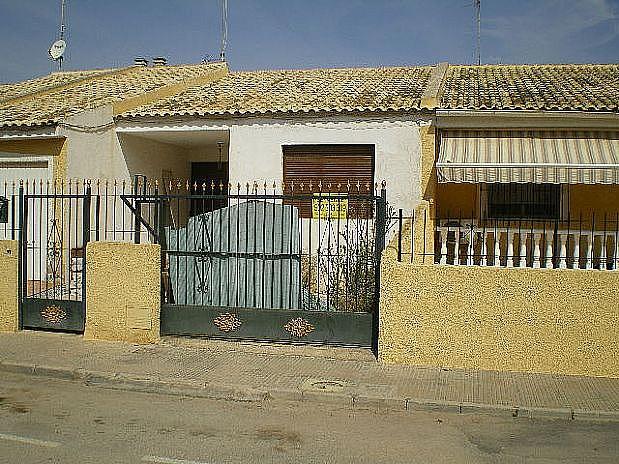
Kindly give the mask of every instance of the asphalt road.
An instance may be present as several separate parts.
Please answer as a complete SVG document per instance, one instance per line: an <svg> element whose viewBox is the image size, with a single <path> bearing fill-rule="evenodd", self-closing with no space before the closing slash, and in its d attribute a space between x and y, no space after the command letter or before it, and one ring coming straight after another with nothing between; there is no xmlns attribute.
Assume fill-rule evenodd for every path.
<svg viewBox="0 0 619 464"><path fill-rule="evenodd" d="M553 421L536 421L488 416L422 412L382 412L280 402L263 404L189 398L86 387L73 382L2 373L0 380L0 463L169 463L173 464L274 463L496 463L541 463L562 462L619 463L619 424Z"/></svg>

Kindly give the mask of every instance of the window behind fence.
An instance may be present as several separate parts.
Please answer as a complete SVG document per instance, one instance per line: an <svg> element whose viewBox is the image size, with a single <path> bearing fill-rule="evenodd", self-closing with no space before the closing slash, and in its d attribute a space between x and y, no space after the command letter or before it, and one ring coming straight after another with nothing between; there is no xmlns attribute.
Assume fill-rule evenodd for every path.
<svg viewBox="0 0 619 464"><path fill-rule="evenodd" d="M327 145L295 145L283 146L283 170L284 192L288 194L297 194L310 195L320 192L329 192L334 198L325 200L324 196L319 200L320 205L308 198L293 202L299 209L301 218L310 218L318 210L334 207L340 209L346 208L346 216L350 218L359 217L372 217L372 206L366 201L352 199L348 201L338 200L337 193L348 194L372 195L374 191L374 174L375 166L374 159L375 149L374 145L362 144L329 144Z"/></svg>
<svg viewBox="0 0 619 464"><path fill-rule="evenodd" d="M487 184L487 201L486 218L491 219L560 219L561 211L561 186L554 184Z"/></svg>

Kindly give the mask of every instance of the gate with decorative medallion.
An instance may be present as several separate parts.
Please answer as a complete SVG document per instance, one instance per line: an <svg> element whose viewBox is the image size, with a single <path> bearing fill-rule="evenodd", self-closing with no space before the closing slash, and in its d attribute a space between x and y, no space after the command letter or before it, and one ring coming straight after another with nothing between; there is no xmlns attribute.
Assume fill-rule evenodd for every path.
<svg viewBox="0 0 619 464"><path fill-rule="evenodd" d="M385 189L377 190L377 185L357 185L333 186L291 185L280 190L276 186L186 185L167 185L162 193L156 188L121 197L135 217L135 241L147 238L162 245L162 289L161 334L166 335L184 335L223 338L364 346L374 346L377 336L380 257L385 243L386 210Z"/></svg>
<svg viewBox="0 0 619 464"><path fill-rule="evenodd" d="M19 314L20 328L83 333L84 330L86 307L85 289L86 261L85 250L91 234L91 188L85 183L72 183L65 184L33 183L20 186L17 218L19 237Z"/></svg>

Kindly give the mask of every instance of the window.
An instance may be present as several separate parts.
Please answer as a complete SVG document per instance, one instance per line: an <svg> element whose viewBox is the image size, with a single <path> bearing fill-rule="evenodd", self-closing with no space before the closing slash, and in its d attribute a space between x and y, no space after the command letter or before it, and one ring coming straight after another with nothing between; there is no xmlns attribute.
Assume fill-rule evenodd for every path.
<svg viewBox="0 0 619 464"><path fill-rule="evenodd" d="M561 186L554 184L487 184L487 202L486 217L490 219L536 219L547 220L560 219L561 213Z"/></svg>
<svg viewBox="0 0 619 464"><path fill-rule="evenodd" d="M324 145L297 145L283 146L283 177L286 194L294 193L313 194L320 191L318 184L322 182L322 191L338 192L337 184L341 184L340 191L346 194L348 181L353 187L350 193L357 193L357 183L361 184L359 193L363 195L374 195L374 159L375 149L374 145L351 144L343 145ZM371 202L359 200L355 201L351 200L348 204L348 217L366 217L371 216ZM299 207L301 217L312 217L312 206L310 200L286 202ZM290 189L294 182L294 190Z"/></svg>

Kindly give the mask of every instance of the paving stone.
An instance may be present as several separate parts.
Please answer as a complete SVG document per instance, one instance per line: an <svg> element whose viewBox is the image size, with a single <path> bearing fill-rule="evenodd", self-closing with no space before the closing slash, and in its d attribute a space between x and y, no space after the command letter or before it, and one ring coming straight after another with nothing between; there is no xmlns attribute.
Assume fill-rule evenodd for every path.
<svg viewBox="0 0 619 464"><path fill-rule="evenodd" d="M286 401L310 401L354 407L353 396L357 407L397 409L405 397L407 411L428 410L452 412L513 415L513 407L518 406L518 417L571 419L582 420L619 420L619 379L457 369L392 365L380 365L368 350L235 342L176 338L165 339L157 345L139 346L122 343L86 341L79 335L23 331L16 333L0 334L0 371L27 374L35 374L81 381L89 385L126 384L127 388L149 388L173 394L197 394L239 401L263 401L267 399ZM328 387L331 381L341 382L342 387L303 389L302 385L315 384L318 379Z"/></svg>

